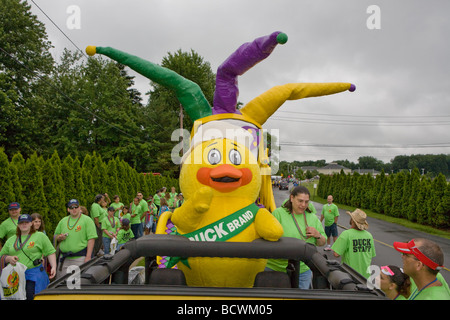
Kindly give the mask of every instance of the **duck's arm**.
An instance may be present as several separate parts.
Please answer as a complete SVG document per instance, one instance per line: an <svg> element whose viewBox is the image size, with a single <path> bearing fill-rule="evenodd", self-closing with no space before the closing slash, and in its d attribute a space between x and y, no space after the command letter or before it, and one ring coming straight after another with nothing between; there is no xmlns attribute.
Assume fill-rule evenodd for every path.
<svg viewBox="0 0 450 320"><path fill-rule="evenodd" d="M203 217L203 213L209 210L213 194L213 193L210 187L202 187L196 191L193 197L186 200L181 207L175 209L171 218L172 222L176 225L177 229L180 234L186 234L198 229L198 226L201 221Z"/></svg>
<svg viewBox="0 0 450 320"><path fill-rule="evenodd" d="M255 224L256 230L260 237L266 240L271 241L276 241L280 239L284 233L283 228L277 219L265 208L259 209L255 218Z"/></svg>

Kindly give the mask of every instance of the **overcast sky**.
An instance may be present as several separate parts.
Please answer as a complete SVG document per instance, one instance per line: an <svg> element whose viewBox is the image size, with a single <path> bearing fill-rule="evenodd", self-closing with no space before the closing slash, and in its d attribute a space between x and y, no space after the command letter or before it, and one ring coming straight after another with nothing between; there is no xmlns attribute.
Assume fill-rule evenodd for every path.
<svg viewBox="0 0 450 320"><path fill-rule="evenodd" d="M327 96L286 102L263 126L270 132L278 128L281 145L281 160L348 160L356 162L359 156L373 156L387 163L397 155L450 153L450 47L449 43L450 21L450 0L370 0L126 0L32 0L32 10L46 26L49 39L55 47L52 52L55 59L59 58L64 48L77 50L38 8L36 3L82 51L87 45L110 46L136 55L158 64L169 52L194 50L210 63L213 71L241 44L276 31L283 31L290 37L286 45L279 45L270 56L239 78L240 100L244 104L274 86L294 82L350 82L356 84L356 91ZM136 87L143 95L150 89L148 79L130 71L135 76ZM424 148L431 145L439 148ZM79 15L71 6L79 10Z"/></svg>

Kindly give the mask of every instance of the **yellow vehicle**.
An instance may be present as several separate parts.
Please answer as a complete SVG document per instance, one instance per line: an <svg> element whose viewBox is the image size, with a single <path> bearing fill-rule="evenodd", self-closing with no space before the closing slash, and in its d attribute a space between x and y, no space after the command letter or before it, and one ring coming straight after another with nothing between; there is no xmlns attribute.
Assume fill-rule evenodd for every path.
<svg viewBox="0 0 450 320"><path fill-rule="evenodd" d="M275 242L259 239L252 242L211 242L191 241L185 237L177 235L150 235L128 242L117 254L94 258L80 267L79 288L74 289L66 284L74 280L74 276L69 274L51 283L48 288L36 295L36 300L53 299L75 300L96 299L120 300L133 299L155 299L159 300L172 299L192 300L233 299L286 299L369 300L386 299L382 291L374 288L370 289L366 284L366 279L348 266L327 258L318 252L316 247L301 240L292 238L283 238ZM183 272L178 269L157 268L157 256L183 257L201 257L263 259L289 259L287 272L264 271L256 274L253 287L248 288L230 287L192 287L187 285ZM137 284L128 284L129 267L139 257L145 257L145 281ZM298 288L298 273L300 261L304 261L313 271L312 290L303 290Z"/></svg>

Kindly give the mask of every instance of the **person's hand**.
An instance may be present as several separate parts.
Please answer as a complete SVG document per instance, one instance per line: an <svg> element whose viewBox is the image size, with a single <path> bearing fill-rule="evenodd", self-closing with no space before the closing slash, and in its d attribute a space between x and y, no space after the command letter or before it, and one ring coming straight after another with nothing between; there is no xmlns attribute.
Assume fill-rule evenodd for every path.
<svg viewBox="0 0 450 320"><path fill-rule="evenodd" d="M320 232L316 229L313 227L309 227L309 225L306 229L306 234L307 238L312 237L316 238L320 237Z"/></svg>
<svg viewBox="0 0 450 320"><path fill-rule="evenodd" d="M16 256L7 256L5 260L6 262L11 264L11 265L15 266L16 264L19 260L20 259Z"/></svg>
<svg viewBox="0 0 450 320"><path fill-rule="evenodd" d="M60 242L63 241L67 238L67 234L60 234L57 236L57 240Z"/></svg>
<svg viewBox="0 0 450 320"><path fill-rule="evenodd" d="M55 277L56 273L56 267L52 267L50 271L49 279L51 279Z"/></svg>

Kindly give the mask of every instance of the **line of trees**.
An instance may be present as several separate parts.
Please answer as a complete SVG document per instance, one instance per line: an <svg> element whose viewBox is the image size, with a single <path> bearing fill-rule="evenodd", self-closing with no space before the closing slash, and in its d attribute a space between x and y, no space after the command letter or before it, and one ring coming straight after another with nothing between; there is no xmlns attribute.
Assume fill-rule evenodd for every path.
<svg viewBox="0 0 450 320"><path fill-rule="evenodd" d="M383 170L387 173L396 173L403 170L411 170L415 168L418 168L420 172L432 178L437 177L441 173L450 178L450 154L413 154L411 155L398 155L386 163L372 156L361 156L356 163L346 160L334 160L333 162L353 170L364 169L373 169L377 171ZM327 165L326 160L294 161L290 163L283 161L280 164L280 171L286 176L291 173L293 168L308 166L323 167ZM290 172L287 169L290 168Z"/></svg>
<svg viewBox="0 0 450 320"><path fill-rule="evenodd" d="M450 186L442 173L432 180L425 176L420 175L419 169L415 168L410 173L403 171L393 175L386 176L384 170L374 178L371 174L361 175L357 173L347 175L343 172L330 176L321 176L317 192L318 196L326 198L329 194L333 195L334 202L372 211L394 217L402 218L425 225L446 229L450 227Z"/></svg>
<svg viewBox="0 0 450 320"><path fill-rule="evenodd" d="M178 180L173 178L139 173L124 161L118 158L114 158L105 162L98 153L87 154L82 161L77 157L73 158L69 154L62 160L56 151L47 160L35 153L25 160L21 153L16 153L10 161L2 148L0 149L0 223L9 217L7 207L10 203L15 201L19 202L22 208L22 213L30 214L35 212L41 214L45 223L47 234L52 235L59 221L67 215L66 203L73 198L80 200L80 205L85 206L89 209L94 200L95 195L101 193L109 193L111 200L114 195L119 195L123 204L129 204L140 190L145 197L155 194L157 190L164 186L170 189L173 185L179 191Z"/></svg>

